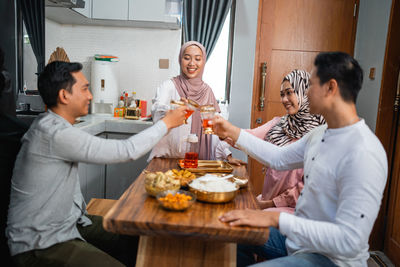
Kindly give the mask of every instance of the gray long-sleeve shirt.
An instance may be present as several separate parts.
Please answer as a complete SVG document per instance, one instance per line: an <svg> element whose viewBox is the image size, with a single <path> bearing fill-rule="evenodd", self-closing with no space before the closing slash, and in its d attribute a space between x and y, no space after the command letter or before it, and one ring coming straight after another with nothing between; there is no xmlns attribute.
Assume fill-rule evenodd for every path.
<svg viewBox="0 0 400 267"><path fill-rule="evenodd" d="M86 216L86 206L80 188L78 173L78 162L95 163L111 163L124 162L137 159L149 151L167 132L167 128L164 122L160 121L153 126L126 140L113 140L96 137L74 127L59 115L49 111L34 121L31 127L22 139L22 146L16 160L11 185L11 192L6 231L11 255L15 255L29 250L46 248L58 243L78 238L83 240L76 227L77 223L88 225L92 223Z"/></svg>

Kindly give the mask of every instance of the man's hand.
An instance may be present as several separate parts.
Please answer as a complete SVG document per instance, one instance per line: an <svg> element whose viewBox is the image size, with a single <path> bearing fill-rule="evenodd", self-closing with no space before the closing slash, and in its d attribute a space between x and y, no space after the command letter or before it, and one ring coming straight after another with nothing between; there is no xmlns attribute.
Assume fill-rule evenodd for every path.
<svg viewBox="0 0 400 267"><path fill-rule="evenodd" d="M279 227L279 220L280 212L274 212L258 210L253 210L248 209L244 210L235 210L228 212L218 218L223 222L229 223L230 226L243 226L264 227L269 227L271 226L277 228Z"/></svg>
<svg viewBox="0 0 400 267"><path fill-rule="evenodd" d="M232 155L229 155L227 158L228 163L231 163L229 164L238 166L242 165L246 165L247 163L243 161L236 158L232 157Z"/></svg>
<svg viewBox="0 0 400 267"><path fill-rule="evenodd" d="M234 144L237 140L239 136L240 132L240 128L237 127L233 125L226 120L221 117L222 116L217 115L213 118L212 122L213 128L214 135L215 134L220 137L221 140L225 140L227 138L233 139L232 140Z"/></svg>
<svg viewBox="0 0 400 267"><path fill-rule="evenodd" d="M187 107L183 106L173 110L168 110L164 118L162 119L166 125L168 129L168 130L174 128L183 124L184 123L186 111Z"/></svg>

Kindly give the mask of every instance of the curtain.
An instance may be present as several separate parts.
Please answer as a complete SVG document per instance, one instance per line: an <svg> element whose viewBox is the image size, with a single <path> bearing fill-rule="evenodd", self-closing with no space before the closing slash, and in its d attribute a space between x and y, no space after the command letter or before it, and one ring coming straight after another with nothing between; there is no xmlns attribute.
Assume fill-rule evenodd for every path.
<svg viewBox="0 0 400 267"><path fill-rule="evenodd" d="M183 18L184 38L184 42L191 41L196 41L202 43L206 50L208 58L215 46L230 8L233 0L183 0Z"/></svg>
<svg viewBox="0 0 400 267"><path fill-rule="evenodd" d="M27 31L32 48L37 61L37 73L41 73L45 66L45 7L44 0L19 0L22 11L24 23Z"/></svg>

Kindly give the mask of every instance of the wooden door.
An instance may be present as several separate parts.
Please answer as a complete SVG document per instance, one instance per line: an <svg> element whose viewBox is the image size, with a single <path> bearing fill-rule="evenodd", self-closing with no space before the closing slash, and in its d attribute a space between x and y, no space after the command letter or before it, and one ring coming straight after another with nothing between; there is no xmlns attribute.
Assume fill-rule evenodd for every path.
<svg viewBox="0 0 400 267"><path fill-rule="evenodd" d="M276 116L281 116L286 113L280 101L280 85L283 77L293 69L311 70L315 56L322 51L342 51L353 54L359 0L260 0L258 16L258 24L253 91L251 128L257 127L267 122ZM254 186L255 193L261 193L264 175L261 164L254 160L249 159L250 178ZM260 91L262 87L262 66L265 61L267 66L265 84L265 109L260 111Z"/></svg>
<svg viewBox="0 0 400 267"><path fill-rule="evenodd" d="M387 229L385 237L385 243L384 252L395 265L396 266L400 266L400 124L398 120L397 125L396 144L395 142L394 151L392 176L389 181L391 182L390 189L389 210L388 212ZM399 116L400 114L396 115Z"/></svg>
<svg viewBox="0 0 400 267"><path fill-rule="evenodd" d="M388 34L384 64L382 76L382 81L378 111L376 130L376 134L381 141L387 153L389 166L389 174L381 209L370 238L370 245L373 250L382 250L396 266L400 266L400 124L397 118L399 115L400 109L399 102L397 104L397 113L394 109L396 96L397 95L398 102L400 98L400 34L400 0L393 0L389 22Z"/></svg>

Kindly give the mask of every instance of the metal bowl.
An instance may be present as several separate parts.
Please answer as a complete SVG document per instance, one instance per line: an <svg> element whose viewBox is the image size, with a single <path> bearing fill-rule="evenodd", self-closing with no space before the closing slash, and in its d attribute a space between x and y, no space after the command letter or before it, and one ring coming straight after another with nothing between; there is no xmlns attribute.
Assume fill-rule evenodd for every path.
<svg viewBox="0 0 400 267"><path fill-rule="evenodd" d="M235 184L236 189L234 191L222 192L212 192L195 189L196 188L191 187L190 182L188 185L190 193L191 192L193 192L196 196L198 201L199 200L204 202L215 203L223 203L228 202L234 199L237 194L239 190L239 185Z"/></svg>

